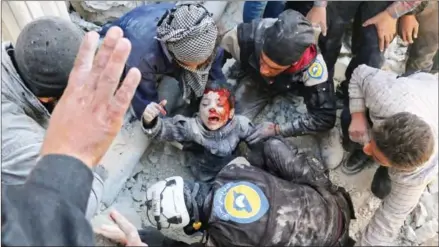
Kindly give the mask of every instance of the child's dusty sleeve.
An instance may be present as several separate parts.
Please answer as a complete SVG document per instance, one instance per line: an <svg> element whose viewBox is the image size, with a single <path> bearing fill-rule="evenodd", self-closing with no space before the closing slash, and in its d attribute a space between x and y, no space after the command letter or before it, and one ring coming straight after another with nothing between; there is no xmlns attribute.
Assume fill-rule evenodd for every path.
<svg viewBox="0 0 439 247"><path fill-rule="evenodd" d="M184 117L180 115L170 118L156 118L149 126L142 122L142 129L144 130L145 134L152 137L162 141L175 141L179 142L186 141L192 141L192 132L191 122L193 122L193 119Z"/></svg>
<svg viewBox="0 0 439 247"><path fill-rule="evenodd" d="M251 121L251 120L244 116L236 116L238 119L240 127L240 134L239 132L240 139L244 139L248 137L252 132L253 134L254 126Z"/></svg>

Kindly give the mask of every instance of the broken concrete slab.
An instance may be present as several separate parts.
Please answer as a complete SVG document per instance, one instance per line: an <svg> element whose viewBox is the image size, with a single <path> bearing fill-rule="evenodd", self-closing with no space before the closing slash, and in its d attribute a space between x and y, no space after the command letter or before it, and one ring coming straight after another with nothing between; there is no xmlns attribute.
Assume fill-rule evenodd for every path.
<svg viewBox="0 0 439 247"><path fill-rule="evenodd" d="M140 126L140 122L136 120L132 122L133 116L129 113L128 113L123 126L107 152L100 162L104 166L108 173L108 176L104 184L104 195L101 202L108 206L112 204L120 190L124 187L127 180L131 177L135 167L139 162L143 154L150 143L150 139L144 134Z"/></svg>
<svg viewBox="0 0 439 247"><path fill-rule="evenodd" d="M69 1L74 10L86 21L91 22L98 25L102 25L115 20L134 8L142 5L147 4L147 1Z"/></svg>

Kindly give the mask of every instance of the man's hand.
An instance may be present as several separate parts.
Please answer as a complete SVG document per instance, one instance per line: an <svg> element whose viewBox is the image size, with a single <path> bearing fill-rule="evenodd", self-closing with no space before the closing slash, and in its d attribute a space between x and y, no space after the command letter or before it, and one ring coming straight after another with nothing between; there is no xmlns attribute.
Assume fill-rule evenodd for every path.
<svg viewBox="0 0 439 247"><path fill-rule="evenodd" d="M377 32L379 40L379 47L381 52L388 48L389 45L395 36L396 34L396 27L397 19L395 19L386 11L382 11L382 12L364 22L362 27L366 27L370 25L375 25Z"/></svg>
<svg viewBox="0 0 439 247"><path fill-rule="evenodd" d="M419 28L419 24L415 16L413 15L405 15L399 18L399 26L400 36L406 44L412 44L417 37Z"/></svg>
<svg viewBox="0 0 439 247"><path fill-rule="evenodd" d="M107 150L121 128L124 117L141 77L139 70L134 68L129 71L121 86L117 89L122 72L131 49L131 43L123 37L123 31L118 27L112 27L108 32L96 56L95 54L100 36L95 32L90 32L86 34L79 49L73 68L70 74L68 84L61 98L52 114L40 154L44 156L50 154L60 154L72 156L80 160L90 167L95 166Z"/></svg>
<svg viewBox="0 0 439 247"><path fill-rule="evenodd" d="M134 225L128 221L125 217L115 210L110 213L110 216L117 225L104 225L100 228L94 230L94 232L103 236L111 240L122 244L126 246L149 246L142 242L138 233L138 231Z"/></svg>
<svg viewBox="0 0 439 247"><path fill-rule="evenodd" d="M313 25L318 26L321 28L322 35L325 36L326 36L327 29L326 16L326 7L322 7L314 6L308 13L306 17Z"/></svg>
<svg viewBox="0 0 439 247"><path fill-rule="evenodd" d="M149 103L145 109L143 116L144 122L147 124L151 123L155 118L159 116L160 112L162 115L166 115L166 112L164 108L167 102L166 100L163 100L158 104L154 102Z"/></svg>
<svg viewBox="0 0 439 247"><path fill-rule="evenodd" d="M268 138L276 135L276 124L275 124L271 122L265 122L256 126L252 134L246 138L246 142L251 145L255 144L259 142L263 141Z"/></svg>
<svg viewBox="0 0 439 247"><path fill-rule="evenodd" d="M362 144L368 143L368 124L367 119L364 112L360 112L356 113L352 113L351 116L351 123L349 127L349 136L352 141Z"/></svg>

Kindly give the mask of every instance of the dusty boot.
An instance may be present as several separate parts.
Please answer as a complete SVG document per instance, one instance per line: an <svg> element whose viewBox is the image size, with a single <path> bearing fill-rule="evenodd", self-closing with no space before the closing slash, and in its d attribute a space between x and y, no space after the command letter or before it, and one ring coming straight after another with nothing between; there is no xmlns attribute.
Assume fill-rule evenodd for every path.
<svg viewBox="0 0 439 247"><path fill-rule="evenodd" d="M388 172L388 168L383 166L380 166L375 173L374 177L373 178L371 186L371 190L374 195L380 199L383 199L390 193L391 189L391 181Z"/></svg>
<svg viewBox="0 0 439 247"><path fill-rule="evenodd" d="M358 173L364 169L371 161L371 160L368 156L364 154L362 150L354 150L353 153L352 151L347 159L347 161L343 164L342 168L342 172L346 174L347 175L353 175Z"/></svg>
<svg viewBox="0 0 439 247"><path fill-rule="evenodd" d="M328 169L334 169L339 166L343 158L344 151L341 142L340 134L338 129L339 128L335 127L327 132L318 135L318 139L320 147L321 154L323 162Z"/></svg>

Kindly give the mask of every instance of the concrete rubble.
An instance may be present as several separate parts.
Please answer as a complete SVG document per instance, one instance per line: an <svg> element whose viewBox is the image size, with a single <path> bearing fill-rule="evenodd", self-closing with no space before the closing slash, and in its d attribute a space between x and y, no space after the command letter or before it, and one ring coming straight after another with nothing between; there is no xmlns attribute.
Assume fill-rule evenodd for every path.
<svg viewBox="0 0 439 247"><path fill-rule="evenodd" d="M146 1L70 1L70 3L73 8L81 17L87 21L98 25L102 25L108 22L110 22L122 16L122 15L138 6L143 5L149 3Z"/></svg>
<svg viewBox="0 0 439 247"><path fill-rule="evenodd" d="M107 216L112 207L117 209L139 228L149 225L145 204L145 198L146 188L160 179L175 175L179 175L186 179L192 179L191 172L186 165L190 157L171 144L145 139L138 126L127 118L124 128L111 148L120 151L103 158L103 163L111 163L109 174L114 174L106 182L106 191L100 213L92 221L92 226L97 227L105 223L112 223ZM395 244L402 246L438 246L438 197L437 184L431 184L422 197L419 204L407 219ZM381 202L378 198L374 197L369 188L377 165L372 165L360 173L352 176L345 176L339 168L331 171L331 180L336 184L345 187L351 196L356 210L357 220L352 220L350 228L350 234L355 240L364 228ZM76 12L71 12L72 20L84 30L99 30L101 25L118 17L140 4L147 4L145 1L84 1L71 3ZM294 115L306 112L306 107L301 96L289 101L279 96L256 117L255 122L268 121L274 121L281 123L289 121ZM384 55L386 60L382 68L403 74L407 48L399 38L394 40ZM219 23L221 34L240 21L242 10L242 3L234 3L222 5L215 10L226 14L214 13L214 17ZM350 61L350 51L349 44L343 44L340 57L335 67L335 83L337 84L344 80L344 72ZM288 138L288 141L298 146L304 151L311 152L320 157L318 138L309 136L305 137ZM176 239L190 243L201 240L200 236L191 237L186 235L181 231L175 231L163 230L164 234ZM116 245L97 235L97 246L114 246ZM338 118L334 132L339 133L334 141L341 142L341 136L340 123ZM333 155L343 157L344 152L341 148ZM224 68L224 72L233 64L233 60L229 60ZM145 148L146 152L141 157L140 153ZM229 80L230 84L236 84L234 80Z"/></svg>

